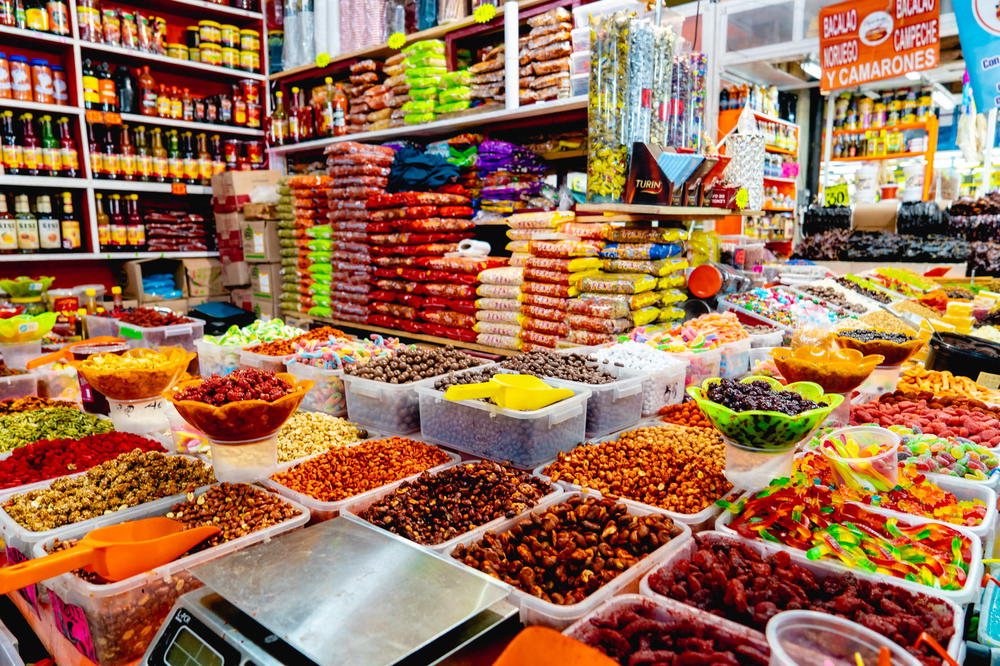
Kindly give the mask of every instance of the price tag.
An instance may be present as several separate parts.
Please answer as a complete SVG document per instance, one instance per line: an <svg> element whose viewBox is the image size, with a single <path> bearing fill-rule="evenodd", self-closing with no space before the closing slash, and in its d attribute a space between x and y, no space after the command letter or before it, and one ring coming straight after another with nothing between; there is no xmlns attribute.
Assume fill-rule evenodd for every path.
<svg viewBox="0 0 1000 666"><path fill-rule="evenodd" d="M497 16L497 9L495 5L491 4L482 4L473 11L473 18L476 23L487 23Z"/></svg>
<svg viewBox="0 0 1000 666"><path fill-rule="evenodd" d="M120 114L113 112L104 112L103 116L105 124L112 125L122 125L122 120Z"/></svg>
<svg viewBox="0 0 1000 666"><path fill-rule="evenodd" d="M85 117L88 123L93 124L103 124L104 120L104 113L99 110L87 110L85 113Z"/></svg>
<svg viewBox="0 0 1000 666"><path fill-rule="evenodd" d="M330 54L326 52L323 52L316 55L315 62L316 66L320 68L325 68L330 64L331 58Z"/></svg>
<svg viewBox="0 0 1000 666"><path fill-rule="evenodd" d="M397 50L402 48L406 43L406 35L400 32L396 32L389 36L387 43L390 48Z"/></svg>
<svg viewBox="0 0 1000 666"><path fill-rule="evenodd" d="M142 340L142 332L138 329L123 325L120 325L118 333L120 337L138 340Z"/></svg>
<svg viewBox="0 0 1000 666"><path fill-rule="evenodd" d="M991 390L997 390L1000 386L1000 375L994 373L980 372L976 380L977 383Z"/></svg>
<svg viewBox="0 0 1000 666"><path fill-rule="evenodd" d="M849 203L848 186L845 182L835 185L826 187L824 191L824 196L825 206L847 206Z"/></svg>
<svg viewBox="0 0 1000 666"><path fill-rule="evenodd" d="M187 185L184 183L171 183L171 193L175 195L183 195L187 194Z"/></svg>
<svg viewBox="0 0 1000 666"><path fill-rule="evenodd" d="M745 209L749 202L749 197L748 192L745 188L741 187L737 192L735 198L735 202L738 209Z"/></svg>

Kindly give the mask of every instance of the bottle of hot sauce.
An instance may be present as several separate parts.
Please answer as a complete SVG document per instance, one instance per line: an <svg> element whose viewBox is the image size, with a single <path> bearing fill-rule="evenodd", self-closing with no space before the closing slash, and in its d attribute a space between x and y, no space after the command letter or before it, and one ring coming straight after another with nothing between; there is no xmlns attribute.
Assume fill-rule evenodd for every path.
<svg viewBox="0 0 1000 666"><path fill-rule="evenodd" d="M59 149L61 169L61 175L65 177L77 177L80 171L79 156L73 136L71 131L68 117L61 117L57 122L59 138Z"/></svg>

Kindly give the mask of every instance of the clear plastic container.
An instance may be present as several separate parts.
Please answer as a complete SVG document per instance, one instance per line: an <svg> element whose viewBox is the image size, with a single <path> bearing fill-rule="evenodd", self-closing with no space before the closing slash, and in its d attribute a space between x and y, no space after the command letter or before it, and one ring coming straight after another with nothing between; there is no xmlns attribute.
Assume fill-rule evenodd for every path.
<svg viewBox="0 0 1000 666"><path fill-rule="evenodd" d="M589 83L590 79L589 74L579 74L570 76L570 95L574 97L585 95L589 92Z"/></svg>
<svg viewBox="0 0 1000 666"><path fill-rule="evenodd" d="M571 39L574 52L587 52L589 57L591 46L591 27L582 27L571 29Z"/></svg>
<svg viewBox="0 0 1000 666"><path fill-rule="evenodd" d="M794 446L786 449L773 450L744 446L723 436L725 451L726 468L725 473L728 480L737 488L759 488L767 486L772 479L790 476L793 470L793 462L796 450Z"/></svg>
<svg viewBox="0 0 1000 666"><path fill-rule="evenodd" d="M283 522L179 559L128 579L102 585L90 583L69 572L39 584L48 591L53 610L72 623L71 639L86 656L106 666L116 666L140 658L178 597L201 586L200 582L189 572L191 568L272 538L306 524L309 518L308 509L295 502L282 497L297 510L297 515ZM171 506L142 505L126 518L130 520L165 515ZM92 528L76 528L58 535L60 540L81 538ZM33 555L39 558L54 541L52 537L33 545Z"/></svg>
<svg viewBox="0 0 1000 666"><path fill-rule="evenodd" d="M202 376L206 377L216 374L223 376L227 375L240 367L241 363L240 359L243 345L221 345L209 342L203 338L195 341L196 350L198 354L199 366Z"/></svg>
<svg viewBox="0 0 1000 666"><path fill-rule="evenodd" d="M859 394L867 399L874 399L886 393L890 393L896 390L897 385L902 372L902 366L877 366L874 370L858 389Z"/></svg>
<svg viewBox="0 0 1000 666"><path fill-rule="evenodd" d="M518 468L531 469L543 461L552 459L559 451L568 451L584 440L587 421L587 405L592 391L574 388L575 395L538 410L522 411L507 409L478 400L449 401L444 398L444 392L434 389L432 384L415 387L419 400L419 417L422 437L427 441L498 462L508 462Z"/></svg>
<svg viewBox="0 0 1000 666"><path fill-rule="evenodd" d="M190 322L166 326L152 327L140 327L118 321L117 336L126 339L131 348L155 348L163 346L180 347L192 352L198 352L194 342L204 336L205 321L192 318Z"/></svg>
<svg viewBox="0 0 1000 666"><path fill-rule="evenodd" d="M705 379L719 377L721 364L721 353L719 349L710 349L698 352L691 351L677 352L668 352L675 357L688 362L685 386L700 386Z"/></svg>
<svg viewBox="0 0 1000 666"><path fill-rule="evenodd" d="M194 455L206 453L210 450L210 445L204 433L187 423L180 415L174 406L168 402L165 409L170 427L172 440L172 448L169 444L164 443L165 448L183 453Z"/></svg>
<svg viewBox="0 0 1000 666"><path fill-rule="evenodd" d="M720 298L717 309L719 313L730 311L742 316L740 317L741 321L747 320L751 325L755 324L766 325L776 328L790 334L794 327L789 325L783 324L758 313L750 311L741 306Z"/></svg>
<svg viewBox="0 0 1000 666"><path fill-rule="evenodd" d="M661 597L655 599L634 594L625 594L615 597L588 613L564 630L564 634L578 640L591 645L598 645L600 628L592 622L593 619L606 618L621 612L640 611L642 615L656 621L687 620L705 629L725 634L736 644L750 644L763 653L767 653L767 642L762 633L736 623L682 604L672 603ZM811 664L808 666L821 666L818 664Z"/></svg>
<svg viewBox="0 0 1000 666"><path fill-rule="evenodd" d="M278 430L264 437L249 440L229 441L222 441L209 438L212 465L217 480L236 483L250 483L266 478L277 471L278 466L277 445Z"/></svg>
<svg viewBox="0 0 1000 666"><path fill-rule="evenodd" d="M763 363L766 363L772 360L771 351L775 348L771 347L759 347L755 348L751 348L749 355L749 366L748 373L751 375L758 374L758 366Z"/></svg>
<svg viewBox="0 0 1000 666"><path fill-rule="evenodd" d="M570 54L570 69L571 75L588 75L590 70L591 52L589 50L577 50ZM588 47L589 45L589 37L588 39Z"/></svg>
<svg viewBox="0 0 1000 666"><path fill-rule="evenodd" d="M38 375L33 372L27 374L15 375L0 377L0 400L18 398L38 394Z"/></svg>
<svg viewBox="0 0 1000 666"><path fill-rule="evenodd" d="M8 666L25 666L18 651L18 640L14 635L4 624L0 623L0 662Z"/></svg>
<svg viewBox="0 0 1000 666"><path fill-rule="evenodd" d="M960 605L973 602L979 595L983 569L982 554L983 548L981 539L969 528L885 510L877 507L865 506L870 512L881 515L901 518L910 525L938 524L945 525L962 533L971 540L971 558L965 585L960 590L944 590L880 573L871 573L859 568L849 567L842 563L825 559L821 561L829 568L878 581L892 583L915 591L938 596ZM742 538L729 526L735 515L728 511L723 511L717 519L715 529L729 537ZM768 543L769 548L787 551L791 554L805 557L805 551L777 543ZM757 540L746 540L753 543Z"/></svg>
<svg viewBox="0 0 1000 666"><path fill-rule="evenodd" d="M277 373L282 373L287 371L287 361L292 355L280 356L273 356L252 352L241 348L239 366L241 367L256 368Z"/></svg>
<svg viewBox="0 0 1000 666"><path fill-rule="evenodd" d="M892 654L892 663L901 666L921 666L920 662L898 645L873 631L843 618L814 611L793 610L776 614L769 622L766 629L766 637L771 649L769 666L798 666L802 664L822 664L832 666L855 666L859 664L878 663L880 650L885 646Z"/></svg>
<svg viewBox="0 0 1000 666"><path fill-rule="evenodd" d="M54 364L49 364L44 366L36 368L32 371L37 379L37 396L53 399L81 403L82 399L78 373L75 367L68 365L56 368Z"/></svg>
<svg viewBox="0 0 1000 666"><path fill-rule="evenodd" d="M363 519L359 516L372 505L396 491L405 481L400 481L377 491L364 495L363 499L353 502L341 510L341 516L354 521L363 523L368 527L392 533ZM449 549L460 540L474 535L480 537L487 531L493 530L497 526L511 519L500 517L478 526L441 543L432 545L421 545L425 548L442 553ZM538 504L561 495L564 491L556 485L552 485L549 493L543 497L533 506L517 514L514 518L524 517L532 511ZM456 466L480 462L478 459L456 461L440 467L431 475L435 475L445 470Z"/></svg>
<svg viewBox="0 0 1000 666"><path fill-rule="evenodd" d="M641 577L691 540L691 530L686 524L677 522L680 534L640 560L580 602L569 605L560 605L545 601L516 588L511 590L508 602L518 607L521 623L527 625L541 625L562 629L572 624L593 610L603 602L615 595L636 591ZM567 500L574 496L587 496L583 493L573 492L549 498L539 503L531 513L536 513ZM527 517L515 517L496 526L490 531L503 534ZM444 553L450 557L457 545L471 545L480 540L475 534L457 540L455 544ZM644 515L663 512L644 509L632 504L626 504L631 515Z"/></svg>
<svg viewBox="0 0 1000 666"><path fill-rule="evenodd" d="M105 337L116 337L118 332L118 321L111 317L106 317L95 315L87 314L84 318L88 338Z"/></svg>
<svg viewBox="0 0 1000 666"><path fill-rule="evenodd" d="M750 333L751 348L771 348L783 345L785 333L783 330L779 329L769 333L756 334Z"/></svg>
<svg viewBox="0 0 1000 666"><path fill-rule="evenodd" d="M110 408L109 417L118 431L142 435L159 434L167 436L172 432L165 408L168 402L160 396L153 397L130 400L115 400L107 397Z"/></svg>
<svg viewBox="0 0 1000 666"><path fill-rule="evenodd" d="M919 590L913 590L910 586L900 585L893 580L882 577L877 580L890 586L921 594L941 605L942 612L946 609L951 611L953 616L953 634L945 647L947 651L961 663L965 645L963 634L965 614L965 607L940 596L936 590L925 587ZM640 584L640 594L672 608L680 606L704 613L705 611L688 606L682 602L661 595L651 589L650 580L658 571L669 571L675 569L680 562L691 559L696 550L696 544L693 539L681 549L672 553L661 565L644 576ZM742 544L764 557L783 550L778 546L761 541L749 540L715 531L700 532L698 538L703 544L731 543ZM808 570L821 582L832 576L842 574L842 568L830 567L828 562L811 560L799 551L788 551L793 564ZM710 617L719 618L712 613ZM731 622L723 618L722 622Z"/></svg>
<svg viewBox="0 0 1000 666"><path fill-rule="evenodd" d="M662 406L677 404L683 401L687 370L687 361L663 351L654 350L658 363L659 369L651 370L631 370L643 376L641 417L655 415ZM570 352L587 353L601 358L601 350L614 344L590 348L566 350ZM612 366L601 364L603 368L610 371Z"/></svg>
<svg viewBox="0 0 1000 666"><path fill-rule="evenodd" d="M598 0L573 9L574 27L578 29L590 26L592 22L606 15L621 11L633 11L639 14L645 14L645 4L637 0Z"/></svg>
<svg viewBox="0 0 1000 666"><path fill-rule="evenodd" d="M26 369L28 362L40 356L41 356L41 339L28 342L7 344L5 343L0 343L0 352L7 367L15 369Z"/></svg>
<svg viewBox="0 0 1000 666"><path fill-rule="evenodd" d="M354 496L331 502L322 501L291 489L269 478L262 481L264 485L274 490L279 494L289 498L309 509L312 521L317 522L338 517L343 509L363 501L380 493L393 489L405 481L411 481L417 478L424 472L432 473L453 465L460 461L460 456L445 451L449 458L448 462L384 485ZM317 456L310 457L279 465L279 471L283 471Z"/></svg>
<svg viewBox="0 0 1000 666"><path fill-rule="evenodd" d="M818 450L826 460L836 481L850 488L878 492L887 492L898 484L899 467L897 455L901 436L885 428L874 426L849 426L829 432L821 441ZM861 450L874 446L879 448L876 455L865 457L845 457L837 454L835 449L829 445L824 445L823 440L853 440Z"/></svg>
<svg viewBox="0 0 1000 666"><path fill-rule="evenodd" d="M311 380L315 383L305 396L300 406L300 410L320 412L335 416L343 416L347 414L347 410L343 378L344 372L340 369L327 369L290 361L287 365L287 371L298 378Z"/></svg>
<svg viewBox="0 0 1000 666"><path fill-rule="evenodd" d="M734 378L743 376L749 371L750 361L751 342L749 338L743 339L724 344L719 347L720 357L720 376L724 378Z"/></svg>

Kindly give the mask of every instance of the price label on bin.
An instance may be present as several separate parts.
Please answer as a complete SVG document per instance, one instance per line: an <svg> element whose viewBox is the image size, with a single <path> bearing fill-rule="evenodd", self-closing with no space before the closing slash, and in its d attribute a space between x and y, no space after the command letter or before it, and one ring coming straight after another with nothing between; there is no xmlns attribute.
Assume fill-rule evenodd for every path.
<svg viewBox="0 0 1000 666"><path fill-rule="evenodd" d="M847 206L849 203L848 187L846 183L841 183L836 185L826 187L824 191L824 196L825 206Z"/></svg>

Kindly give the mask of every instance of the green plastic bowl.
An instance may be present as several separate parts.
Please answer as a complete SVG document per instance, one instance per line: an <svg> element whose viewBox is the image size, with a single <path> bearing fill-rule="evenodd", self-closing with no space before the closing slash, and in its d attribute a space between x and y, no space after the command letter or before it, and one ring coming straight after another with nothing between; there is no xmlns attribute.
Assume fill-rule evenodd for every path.
<svg viewBox="0 0 1000 666"><path fill-rule="evenodd" d="M838 394L824 394L821 385L811 382L797 382L785 385L770 377L750 376L739 381L743 383L754 381L765 381L775 389L795 392L807 399L826 404L827 406L806 411L792 417L781 412L756 410L736 412L707 398L707 391L710 386L719 382L721 378L711 378L704 381L701 387L692 386L686 390L711 422L726 437L740 445L762 449L787 449L809 436L843 400L845 396Z"/></svg>

